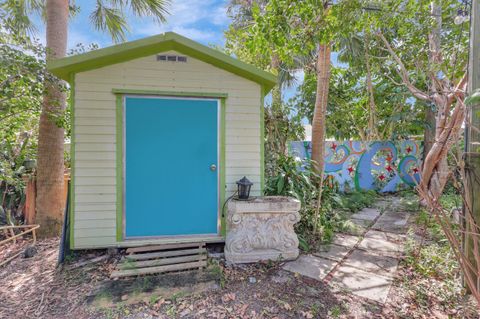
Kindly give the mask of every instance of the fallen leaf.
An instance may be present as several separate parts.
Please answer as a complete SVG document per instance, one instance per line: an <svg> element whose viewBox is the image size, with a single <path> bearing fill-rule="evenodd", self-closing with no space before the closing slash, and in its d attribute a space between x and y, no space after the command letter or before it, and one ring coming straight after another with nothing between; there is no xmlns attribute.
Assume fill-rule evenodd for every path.
<svg viewBox="0 0 480 319"><path fill-rule="evenodd" d="M239 306L238 313L242 316L243 316L249 305L247 304L243 304L240 308Z"/></svg>
<svg viewBox="0 0 480 319"><path fill-rule="evenodd" d="M302 316L303 316L308 319L312 319L314 317L312 313L309 311L301 311Z"/></svg>
<svg viewBox="0 0 480 319"><path fill-rule="evenodd" d="M223 295L222 298L221 298L224 303L231 301L234 301L236 297L237 296L233 293L227 293Z"/></svg>

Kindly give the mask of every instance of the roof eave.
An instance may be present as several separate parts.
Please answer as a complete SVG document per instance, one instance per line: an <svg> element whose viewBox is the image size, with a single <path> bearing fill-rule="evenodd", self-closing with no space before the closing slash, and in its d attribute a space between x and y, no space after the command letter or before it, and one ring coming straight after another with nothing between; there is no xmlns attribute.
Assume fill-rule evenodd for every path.
<svg viewBox="0 0 480 319"><path fill-rule="evenodd" d="M276 83L276 76L270 73L235 59L219 51L212 49L172 32L167 33L139 40L129 42L73 56L47 62L47 69L53 74L60 78L68 81L71 74L90 70L106 66L171 50L174 50L226 70L260 84L264 87L265 94L269 92Z"/></svg>

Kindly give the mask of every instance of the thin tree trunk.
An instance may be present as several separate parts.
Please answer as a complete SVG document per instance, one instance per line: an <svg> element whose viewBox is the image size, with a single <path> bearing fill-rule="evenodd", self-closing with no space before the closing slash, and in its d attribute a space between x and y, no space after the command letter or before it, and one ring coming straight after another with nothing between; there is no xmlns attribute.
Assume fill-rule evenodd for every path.
<svg viewBox="0 0 480 319"><path fill-rule="evenodd" d="M434 24L429 35L429 62L437 64L441 63L440 50L441 39L440 36L442 22L441 13L441 5L432 0L431 5L431 13L435 20ZM436 133L436 113L439 109L437 104L434 111L429 104L426 109L425 117L424 146L424 153L423 157L424 163L427 155L435 141ZM435 83L431 83L428 90L432 93L436 91Z"/></svg>
<svg viewBox="0 0 480 319"><path fill-rule="evenodd" d="M424 134L424 140L423 159L424 163L425 161L426 156L432 147L432 146L435 141L435 132L436 122L435 113L430 106L427 106L425 113L425 125L426 123Z"/></svg>
<svg viewBox="0 0 480 319"><path fill-rule="evenodd" d="M55 118L63 115L66 102L66 96L59 83L50 83L46 84L46 92L44 98L42 112L40 117L38 151L37 180L37 194L36 205L37 209L36 220L40 226L39 235L45 237L58 235L61 229L63 212L65 203L64 192L64 129L57 126ZM66 53L69 7L68 0L46 0L46 19L47 59L54 59L64 57Z"/></svg>
<svg viewBox="0 0 480 319"><path fill-rule="evenodd" d="M433 99L435 106L435 112L429 106L426 111L426 120L427 124L424 134L424 162L422 166L422 172L426 172L427 174L422 174L422 183L424 183L423 179L428 176L429 188L430 193L437 197L441 194L446 183L449 175L447 159L445 154L444 158L434 158L430 153L436 141L439 141L442 134L445 130L445 126L447 118L447 111L450 107L450 103L446 96L442 96L436 80L436 74L430 74L431 80L429 86L429 92ZM442 9L441 4L436 1L431 1L431 13L435 20L435 22L428 37L429 43L429 61L431 65L439 65L442 63L441 52L441 38L440 36L442 24L442 16L441 18ZM428 173L433 165L433 167L430 177ZM435 73L432 69L429 73ZM434 160L435 164L431 161Z"/></svg>
<svg viewBox="0 0 480 319"><path fill-rule="evenodd" d="M281 109L282 99L281 93L282 91L281 83L278 81L276 86L273 88L271 93L272 95L272 109L277 112ZM277 55L273 55L271 59L271 68L276 71L279 72L280 62L279 58Z"/></svg>
<svg viewBox="0 0 480 319"><path fill-rule="evenodd" d="M319 185L319 192L315 217L314 231L316 234L320 210L323 186L324 168L325 164L324 162L325 146L326 124L325 123L329 89L330 69L330 55L331 51L330 44L320 44L319 48L316 67L317 77L316 99L312 125L312 159L314 162L314 171L320 176Z"/></svg>
<svg viewBox="0 0 480 319"><path fill-rule="evenodd" d="M370 60L369 49L369 33L370 32L366 31L365 36L365 47L364 51L365 55L366 70L367 72L366 79L367 89L369 97L369 117L367 137L370 141L378 139L378 132L376 116L376 106L374 96L374 91L372 81Z"/></svg>

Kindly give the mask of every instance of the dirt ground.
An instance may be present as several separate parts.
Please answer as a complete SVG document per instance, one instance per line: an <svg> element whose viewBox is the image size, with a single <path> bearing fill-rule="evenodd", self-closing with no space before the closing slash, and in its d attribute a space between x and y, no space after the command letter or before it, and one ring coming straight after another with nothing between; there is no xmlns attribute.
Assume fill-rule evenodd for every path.
<svg viewBox="0 0 480 319"><path fill-rule="evenodd" d="M221 258L210 258L208 268L202 272L194 271L116 280L110 279L110 274L122 257L123 251L111 254L104 250L95 250L76 252L67 258L63 266L57 267L59 239L38 240L34 257L26 258L22 255L0 268L0 318L125 318L129 319L178 318L470 318L480 318L475 302L463 293L458 268L447 258L430 261L431 257L439 257L440 251L435 250L420 261L413 262L407 253L400 261L393 284L385 304L381 304L354 295L346 291L335 291L328 282L310 279L282 270L282 262L259 263L247 265L227 266L219 254L212 254ZM27 240L0 247L0 262L29 245ZM416 243L421 238L427 241L425 225L411 221L408 239ZM452 276L440 276L442 272L427 276L420 274L422 266L444 270ZM97 263L87 263L103 256Z"/></svg>
<svg viewBox="0 0 480 319"><path fill-rule="evenodd" d="M110 271L115 267L118 257L111 257L95 264L74 268L78 262L102 255L106 251L91 251L82 253L63 268L57 268L58 239L38 241L36 255L30 258L18 257L6 266L0 268L0 318L181 318L401 318L445 318L449 317L474 318L478 316L468 303L454 311L446 311L433 306L429 316L417 316L416 305L407 291L403 291L401 284L395 285L385 306L352 295L347 292L335 291L326 283L294 275L280 269L281 263L263 263L239 267L225 267L222 262L213 261L205 273L192 272L114 281L109 279ZM399 284L408 278L408 268L399 271Z"/></svg>
<svg viewBox="0 0 480 319"><path fill-rule="evenodd" d="M176 317L197 318L314 318L337 317L349 311L369 317L374 314L380 316L382 311L377 305L353 298L347 294L333 293L327 285L323 283L293 275L278 268L279 264L260 264L241 267L225 267L218 263L210 266L208 271L214 273L213 281L203 278L191 281L187 279L196 277L195 272L189 272L178 275L166 275L170 282L175 282L174 277L182 277L174 286L167 284L167 289L150 289L152 279L120 280L113 282L109 277L109 273L114 267L116 259L112 258L102 262L73 269L67 266L62 269L56 268L58 240L47 240L37 243L38 254L31 258L19 257L0 270L0 279L2 283L0 290L0 318L64 318L68 315L77 318L172 318ZM96 257L100 252L81 255L81 260Z"/></svg>

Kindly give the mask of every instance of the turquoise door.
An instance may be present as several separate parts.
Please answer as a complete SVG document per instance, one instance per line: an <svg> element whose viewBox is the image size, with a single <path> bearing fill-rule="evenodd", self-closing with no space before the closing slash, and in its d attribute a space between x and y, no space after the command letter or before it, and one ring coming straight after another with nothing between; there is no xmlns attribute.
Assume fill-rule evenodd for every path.
<svg viewBox="0 0 480 319"><path fill-rule="evenodd" d="M138 97L126 97L124 105L124 193L125 235L128 238L137 237L195 235L218 234L218 101L205 99Z"/></svg>

